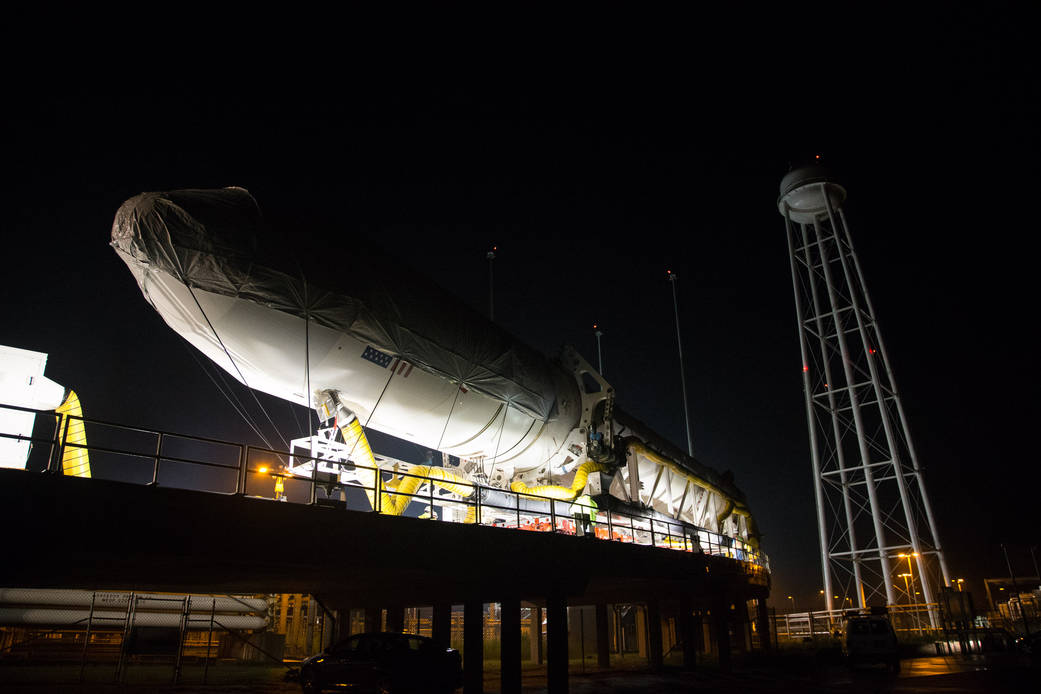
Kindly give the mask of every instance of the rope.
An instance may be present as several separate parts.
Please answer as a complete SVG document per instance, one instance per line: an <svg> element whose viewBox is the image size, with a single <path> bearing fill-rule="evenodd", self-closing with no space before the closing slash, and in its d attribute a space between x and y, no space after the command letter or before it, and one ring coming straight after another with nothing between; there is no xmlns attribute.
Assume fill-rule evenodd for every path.
<svg viewBox="0 0 1041 694"><path fill-rule="evenodd" d="M196 350L185 340L185 347L202 370L234 409L260 438L268 448L274 448L256 425L244 407L225 380L222 374L218 368L217 372L224 386L217 382L201 360L196 356ZM226 393L224 388L228 388Z"/></svg>
<svg viewBox="0 0 1041 694"><path fill-rule="evenodd" d="M221 347L238 374L242 383L246 386L254 400L269 423L278 435L285 447L289 449L289 444L271 419L266 410L260 402L255 393L249 386L244 376L227 349L198 300L186 278L181 278L187 288L200 311ZM269 442L267 447L272 448Z"/></svg>
<svg viewBox="0 0 1041 694"><path fill-rule="evenodd" d="M457 388L449 414L442 431L437 445L436 450L440 451L444 436L447 430L447 427L454 412L455 407L459 397L459 393L461 392L462 384L460 384L459 388Z"/></svg>
<svg viewBox="0 0 1041 694"><path fill-rule="evenodd" d="M500 426L500 430L496 446L495 452L493 456L492 465L488 475L489 485L491 482L491 478L495 471L497 458L505 425L506 418L509 410L510 403L507 400L504 410L502 423Z"/></svg>

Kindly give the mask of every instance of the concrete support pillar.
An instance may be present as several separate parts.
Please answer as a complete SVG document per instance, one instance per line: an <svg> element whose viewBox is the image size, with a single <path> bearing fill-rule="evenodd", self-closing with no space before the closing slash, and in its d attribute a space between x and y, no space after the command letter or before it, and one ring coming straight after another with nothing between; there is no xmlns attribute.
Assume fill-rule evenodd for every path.
<svg viewBox="0 0 1041 694"><path fill-rule="evenodd" d="M345 639L351 635L351 619L352 609L349 607L344 607L336 610L336 630L333 641L337 641Z"/></svg>
<svg viewBox="0 0 1041 694"><path fill-rule="evenodd" d="M721 600L714 602L711 609L713 626L717 649L717 656L720 669L724 671L729 671L731 657L730 622L730 602Z"/></svg>
<svg viewBox="0 0 1041 694"><path fill-rule="evenodd" d="M364 610L364 632L369 633L381 631L381 608L367 607Z"/></svg>
<svg viewBox="0 0 1041 694"><path fill-rule="evenodd" d="M684 670L693 671L696 667L697 639L692 605L689 599L681 599L679 608L678 623L679 637L682 643L683 666Z"/></svg>
<svg viewBox="0 0 1041 694"><path fill-rule="evenodd" d="M316 620L318 609L317 602L311 595L307 599L307 603L305 637L305 651L309 653L315 652L314 643L314 629L317 619Z"/></svg>
<svg viewBox="0 0 1041 694"><path fill-rule="evenodd" d="M401 633L404 629L404 607L398 605L388 607L387 611L386 628L388 632Z"/></svg>
<svg viewBox="0 0 1041 694"><path fill-rule="evenodd" d="M435 643L438 647L446 649L450 647L451 639L451 609L452 607L450 603L437 603L433 605L432 624L432 637Z"/></svg>
<svg viewBox="0 0 1041 694"><path fill-rule="evenodd" d="M596 630L597 660L598 667L605 669L610 667L610 636L608 614L608 607L606 603L597 603L595 607Z"/></svg>
<svg viewBox="0 0 1041 694"><path fill-rule="evenodd" d="M646 607L647 615L648 659L651 670L660 671L663 667L662 624L660 606L658 600L648 600Z"/></svg>
<svg viewBox="0 0 1041 694"><path fill-rule="evenodd" d="M484 604L479 600L469 600L464 603L464 633L463 645L464 667L464 694L483 694L483 632Z"/></svg>
<svg viewBox="0 0 1041 694"><path fill-rule="evenodd" d="M760 642L762 650L767 651L771 650L772 646L770 624L769 615L766 600L762 598L758 598L756 607L757 615L757 631L760 637Z"/></svg>
<svg viewBox="0 0 1041 694"><path fill-rule="evenodd" d="M520 600L516 598L504 598L500 604L500 646L501 694L521 694L521 641Z"/></svg>
<svg viewBox="0 0 1041 694"><path fill-rule="evenodd" d="M751 646L751 630L748 612L747 602L743 597L739 597L735 602L735 610L731 613L734 619L733 623L735 635L735 642L732 646L740 653L744 653L749 651Z"/></svg>
<svg viewBox="0 0 1041 694"><path fill-rule="evenodd" d="M544 661L542 636L543 622L543 609L540 607L533 607L531 611L531 623L529 629L529 637L531 653L531 660L534 664L541 665Z"/></svg>
<svg viewBox="0 0 1041 694"><path fill-rule="evenodd" d="M742 603L736 599L734 604L735 608L729 611L730 619L730 625L732 634L730 645L732 652L740 653L744 651L744 636L745 626L741 611Z"/></svg>
<svg viewBox="0 0 1041 694"><path fill-rule="evenodd" d="M565 596L551 596L546 599L547 619L547 678L548 694L567 694L569 685L568 680L568 640L567 605Z"/></svg>
<svg viewBox="0 0 1041 694"><path fill-rule="evenodd" d="M648 641L646 619L646 611L637 605L632 605L635 615L636 631L637 653L640 658L648 658L648 648L647 650Z"/></svg>

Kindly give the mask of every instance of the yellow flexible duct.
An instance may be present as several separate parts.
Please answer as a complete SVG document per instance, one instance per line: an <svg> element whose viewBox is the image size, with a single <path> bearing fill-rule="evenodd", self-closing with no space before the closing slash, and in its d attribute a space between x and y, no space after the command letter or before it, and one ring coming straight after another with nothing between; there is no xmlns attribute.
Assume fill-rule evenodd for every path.
<svg viewBox="0 0 1041 694"><path fill-rule="evenodd" d="M381 512L390 515L401 515L413 499L412 495L427 481L454 494L464 497L470 496L475 489L474 485L463 477L457 474L440 467L416 466L407 471L409 475L417 475L403 478L399 481L386 483L391 492L381 494Z"/></svg>
<svg viewBox="0 0 1041 694"><path fill-rule="evenodd" d="M573 501L586 485L590 473L607 469L602 465L590 460L578 466L575 476L570 486L566 487L558 485L543 485L532 487L527 487L522 480L516 480L511 483L510 488L513 492L545 497L556 500Z"/></svg>
<svg viewBox="0 0 1041 694"><path fill-rule="evenodd" d="M371 506L375 509L375 494L373 490L377 479L376 468L376 462L369 443L360 422L355 416L348 424L339 426L346 445L352 449L352 456L361 467L355 469L362 485L366 488L365 492Z"/></svg>
<svg viewBox="0 0 1041 694"><path fill-rule="evenodd" d="M85 447L87 443L79 398L74 391L70 390L66 399L54 412L64 416L59 434L59 444L65 443L65 436L67 431L67 443L75 445L65 445L62 459L63 475L91 478L88 452Z"/></svg>
<svg viewBox="0 0 1041 694"><path fill-rule="evenodd" d="M418 466L410 468L408 477L383 483L379 475L374 455L360 422L355 416L347 424L339 426L346 445L353 451L352 456L358 466L356 472L372 508L376 508L374 491L378 481L381 485L379 512L389 515L401 515L405 511L417 489L427 481L462 497L470 496L474 490L474 485L460 475L438 467Z"/></svg>
<svg viewBox="0 0 1041 694"><path fill-rule="evenodd" d="M733 499L724 496L726 503L723 509L718 513L716 518L717 526L717 532L722 533L722 526L724 521L734 512L735 504Z"/></svg>
<svg viewBox="0 0 1041 694"><path fill-rule="evenodd" d="M757 550L759 547L759 533L757 525L753 516L748 511L739 508L732 511L736 515L741 515L747 517L748 529L748 544Z"/></svg>

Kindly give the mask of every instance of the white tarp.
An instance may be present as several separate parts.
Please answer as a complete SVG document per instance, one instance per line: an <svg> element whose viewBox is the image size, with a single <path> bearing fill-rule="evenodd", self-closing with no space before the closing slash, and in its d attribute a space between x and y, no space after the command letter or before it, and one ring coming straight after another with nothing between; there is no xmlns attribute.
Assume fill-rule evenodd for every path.
<svg viewBox="0 0 1041 694"><path fill-rule="evenodd" d="M282 233L266 228L256 201L242 188L142 193L124 203L115 216L111 244L127 263L141 263L174 276L189 287L252 301L333 328L426 370L477 391L545 421L555 406L555 390L549 361L444 290L375 249L363 247L361 239L347 238L338 227Z"/></svg>

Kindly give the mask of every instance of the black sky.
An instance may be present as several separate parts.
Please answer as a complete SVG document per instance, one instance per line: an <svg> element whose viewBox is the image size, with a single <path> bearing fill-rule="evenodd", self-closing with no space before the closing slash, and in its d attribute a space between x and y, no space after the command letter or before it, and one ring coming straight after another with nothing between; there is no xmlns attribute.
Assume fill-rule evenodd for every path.
<svg viewBox="0 0 1041 694"><path fill-rule="evenodd" d="M50 378L78 390L88 416L220 437L251 438L180 339L153 312L107 242L113 215L123 200L142 191L237 185L250 189L271 225L307 239L329 254L351 253L356 238L379 245L402 260L395 272L423 272L478 309L487 307L487 248L497 243L495 316L505 328L549 355L569 342L594 361L593 321L603 326L605 371L624 407L679 445L685 442L671 298L665 270L677 271L696 455L714 468L732 470L757 515L774 568L775 594L816 595L820 579L797 336L783 222L776 210L777 184L790 165L819 152L848 190L847 212L921 458L952 571L973 581L1005 572L997 543L1009 541L1019 573L1032 573L1028 547L1039 542L1037 429L1039 384L1034 237L1038 230L1039 93L1036 44L1017 17L992 15L886 28L865 45L823 47L811 41L765 47L729 44L715 54L581 58L547 67L514 60L506 67L466 73L416 62L406 71L312 69L288 79L235 69L111 70L18 82L5 114L7 172L2 343L48 352ZM262 400L287 429L296 426L288 405Z"/></svg>

